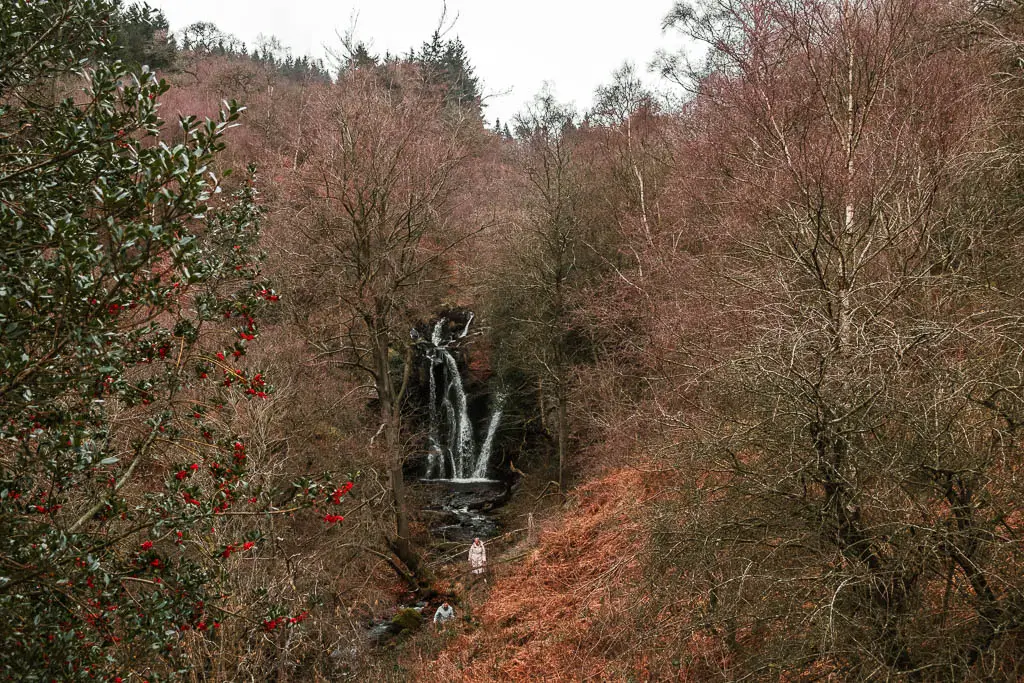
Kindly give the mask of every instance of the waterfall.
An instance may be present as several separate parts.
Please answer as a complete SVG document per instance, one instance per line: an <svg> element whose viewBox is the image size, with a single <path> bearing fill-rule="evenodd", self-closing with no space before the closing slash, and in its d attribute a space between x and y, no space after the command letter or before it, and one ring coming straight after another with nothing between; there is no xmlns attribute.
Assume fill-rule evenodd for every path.
<svg viewBox="0 0 1024 683"><path fill-rule="evenodd" d="M430 364L429 373L429 412L430 430L428 440L429 446L427 474L427 478L433 477L435 472L440 472L442 467L440 459L442 455L439 440L438 426L436 382L433 359L427 358Z"/></svg>
<svg viewBox="0 0 1024 683"><path fill-rule="evenodd" d="M506 396L503 391L498 391L495 395L495 397L486 437L480 451L473 474L473 478L486 478L490 457L493 440L502 416L503 406Z"/></svg>
<svg viewBox="0 0 1024 683"><path fill-rule="evenodd" d="M458 469L455 459L455 454L450 445L456 443L456 437L458 426L458 422L452 402L446 392L443 402L443 406L445 410L446 421L448 426L447 441L448 447L443 450L447 457L448 472L457 473ZM443 478L444 471L439 471L439 476Z"/></svg>
<svg viewBox="0 0 1024 683"><path fill-rule="evenodd" d="M448 387L455 395L455 406L457 413L457 441L449 445L453 452L453 456L456 461L459 478L466 478L468 471L468 460L473 457L474 449L472 427L469 417L467 401L458 367L454 357L445 349L441 349L449 372L448 379Z"/></svg>
<svg viewBox="0 0 1024 683"><path fill-rule="evenodd" d="M448 347L467 336L474 316L470 312L462 329L452 335L448 319L442 318L434 325L429 341L414 331L412 337L424 345L429 375L429 406L428 461L425 478L449 478L454 480L485 479L487 476L493 441L501 420L505 394L502 390L495 393L485 438L479 450L475 449L474 429L469 416L468 401L457 361Z"/></svg>
<svg viewBox="0 0 1024 683"><path fill-rule="evenodd" d="M435 325L432 332L431 342L434 347L439 347L442 343L442 336L443 327L447 319L441 318Z"/></svg>
<svg viewBox="0 0 1024 683"><path fill-rule="evenodd" d="M474 315L471 311L468 315L466 323L462 332L459 338L464 338L468 334L470 323L471 325Z"/></svg>
<svg viewBox="0 0 1024 683"><path fill-rule="evenodd" d="M439 476L444 470L444 465L440 458L444 457L441 452L440 435L438 431L437 408L437 380L433 369L439 362L435 353L427 353L427 360L430 365L429 369L430 381L430 434L428 438L430 452L427 455L427 479L433 477L435 472ZM444 322L442 317L434 327L430 340L435 347L441 342L441 327ZM414 334L413 340L419 336Z"/></svg>

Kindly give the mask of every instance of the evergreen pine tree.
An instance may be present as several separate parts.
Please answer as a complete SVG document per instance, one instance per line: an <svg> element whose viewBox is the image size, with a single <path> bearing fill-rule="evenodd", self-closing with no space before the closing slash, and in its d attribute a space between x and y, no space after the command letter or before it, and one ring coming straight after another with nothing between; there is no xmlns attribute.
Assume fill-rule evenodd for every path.
<svg viewBox="0 0 1024 683"><path fill-rule="evenodd" d="M424 43L417 54L414 50L410 60L420 66L428 82L444 89L446 101L459 107L474 106L479 107L480 99L479 80L474 74L474 70L469 61L467 52L461 39L445 40L439 31L435 30L430 40Z"/></svg>
<svg viewBox="0 0 1024 683"><path fill-rule="evenodd" d="M141 3L118 9L112 16L112 23L116 29L111 53L135 68L146 65L153 69L167 69L173 65L176 50L174 41L169 34L169 26L164 13L155 10L146 3Z"/></svg>

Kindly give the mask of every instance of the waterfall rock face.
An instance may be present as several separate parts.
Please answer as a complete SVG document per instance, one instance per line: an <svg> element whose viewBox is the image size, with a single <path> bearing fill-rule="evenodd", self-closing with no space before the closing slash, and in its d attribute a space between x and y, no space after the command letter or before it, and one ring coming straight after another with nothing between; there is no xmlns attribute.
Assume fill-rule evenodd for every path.
<svg viewBox="0 0 1024 683"><path fill-rule="evenodd" d="M499 391L494 394L486 436L478 452L475 447L474 430L469 414L467 396L457 361L450 348L468 335L474 314L469 313L464 327L452 333L448 318L437 320L428 341L418 334L412 336L425 346L429 388L429 445L426 479L450 479L460 481L486 479L494 437L500 423L505 394Z"/></svg>

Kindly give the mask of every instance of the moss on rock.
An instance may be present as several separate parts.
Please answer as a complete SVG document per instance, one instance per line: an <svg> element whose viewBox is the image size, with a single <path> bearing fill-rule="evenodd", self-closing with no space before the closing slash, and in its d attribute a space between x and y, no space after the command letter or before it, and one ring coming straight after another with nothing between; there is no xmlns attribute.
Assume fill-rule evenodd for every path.
<svg viewBox="0 0 1024 683"><path fill-rule="evenodd" d="M414 609L410 608L406 608L399 611L392 617L391 622L394 626L394 630L399 633L416 631L421 627L423 620L421 613Z"/></svg>

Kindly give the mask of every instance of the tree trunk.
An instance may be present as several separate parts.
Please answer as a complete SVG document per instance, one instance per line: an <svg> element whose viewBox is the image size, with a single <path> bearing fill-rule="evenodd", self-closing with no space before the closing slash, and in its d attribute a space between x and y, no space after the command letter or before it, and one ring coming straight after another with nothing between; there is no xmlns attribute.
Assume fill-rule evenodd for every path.
<svg viewBox="0 0 1024 683"><path fill-rule="evenodd" d="M389 362L389 348L386 335L378 332L373 335L375 339L375 354L376 389L380 405L380 416L384 430L386 454L388 462L388 471L395 512L395 538L389 542L390 548L414 575L419 576L420 570L419 556L410 540L407 508L403 474L403 456L401 438L400 396L396 394L390 373Z"/></svg>
<svg viewBox="0 0 1024 683"><path fill-rule="evenodd" d="M409 538L409 529L400 438L400 423L397 415L381 415L385 425L385 440L388 457L388 471L395 509L395 526L396 536L392 544L392 549L399 558L414 574L418 573L419 563L417 554L413 548ZM388 413L392 411L382 409L382 413Z"/></svg>
<svg viewBox="0 0 1024 683"><path fill-rule="evenodd" d="M558 486L560 494L564 499L564 467L567 441L568 437L567 418L567 393L563 377L558 384L558 433L557 438L558 460Z"/></svg>

